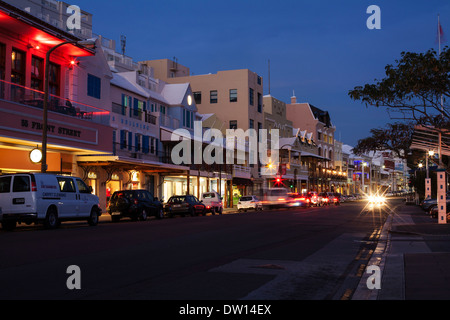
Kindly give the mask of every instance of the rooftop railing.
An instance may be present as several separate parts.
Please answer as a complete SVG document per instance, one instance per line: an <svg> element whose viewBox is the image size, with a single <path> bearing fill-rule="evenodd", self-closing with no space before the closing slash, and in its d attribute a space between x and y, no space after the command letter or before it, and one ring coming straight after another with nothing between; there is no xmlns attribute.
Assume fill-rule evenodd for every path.
<svg viewBox="0 0 450 320"><path fill-rule="evenodd" d="M110 117L110 111L71 100L50 94L48 104L48 111L61 114L75 118L106 125L109 125ZM2 100L16 103L39 109L43 109L44 101L44 92L32 89L24 86L11 83L6 81L0 80L0 100Z"/></svg>

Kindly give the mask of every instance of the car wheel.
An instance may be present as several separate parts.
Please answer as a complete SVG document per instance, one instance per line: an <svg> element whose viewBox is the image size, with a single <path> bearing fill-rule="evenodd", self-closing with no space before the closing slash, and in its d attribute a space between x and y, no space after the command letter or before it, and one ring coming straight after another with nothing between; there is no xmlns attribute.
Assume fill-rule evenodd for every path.
<svg viewBox="0 0 450 320"><path fill-rule="evenodd" d="M7 231L11 231L15 229L16 227L16 221L2 221L2 228Z"/></svg>
<svg viewBox="0 0 450 320"><path fill-rule="evenodd" d="M189 215L192 217L196 216L195 215L195 209L193 208L192 207L189 211Z"/></svg>
<svg viewBox="0 0 450 320"><path fill-rule="evenodd" d="M432 212L437 206L438 205L434 205L430 206L430 208L428 210L428 214L432 214Z"/></svg>
<svg viewBox="0 0 450 320"><path fill-rule="evenodd" d="M211 211L212 215L215 215L216 211L215 207L211 207Z"/></svg>
<svg viewBox="0 0 450 320"><path fill-rule="evenodd" d="M44 222L44 224L45 228L50 229L55 229L58 225L58 221L57 210L54 208L49 208L46 215Z"/></svg>
<svg viewBox="0 0 450 320"><path fill-rule="evenodd" d="M140 217L139 215L139 220L142 221L146 221L148 216L146 209L143 209L141 212Z"/></svg>
<svg viewBox="0 0 450 320"><path fill-rule="evenodd" d="M223 212L223 207L220 207L218 210L218 212L221 216Z"/></svg>
<svg viewBox="0 0 450 320"><path fill-rule="evenodd" d="M163 219L164 215L164 213L163 208L159 208L157 212L157 214L156 218L159 219Z"/></svg>
<svg viewBox="0 0 450 320"><path fill-rule="evenodd" d="M98 211L96 209L92 208L89 219L88 220L88 224L91 226L96 226L98 224L99 220Z"/></svg>

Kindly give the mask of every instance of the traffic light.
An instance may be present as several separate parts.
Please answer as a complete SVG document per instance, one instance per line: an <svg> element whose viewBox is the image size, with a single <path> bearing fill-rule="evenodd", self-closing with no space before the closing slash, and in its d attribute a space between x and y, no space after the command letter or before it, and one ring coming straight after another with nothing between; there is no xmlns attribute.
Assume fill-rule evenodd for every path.
<svg viewBox="0 0 450 320"><path fill-rule="evenodd" d="M279 176L277 176L274 182L275 187L276 186L280 186L282 183L282 178Z"/></svg>

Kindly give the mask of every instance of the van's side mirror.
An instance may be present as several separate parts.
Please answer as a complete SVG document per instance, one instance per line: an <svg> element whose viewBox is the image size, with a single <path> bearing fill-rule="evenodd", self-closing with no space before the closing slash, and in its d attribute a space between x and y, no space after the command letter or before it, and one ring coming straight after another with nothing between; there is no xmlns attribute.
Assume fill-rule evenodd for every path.
<svg viewBox="0 0 450 320"><path fill-rule="evenodd" d="M159 201L158 197L154 197L154 201Z"/></svg>
<svg viewBox="0 0 450 320"><path fill-rule="evenodd" d="M223 200L223 197L220 197L220 200Z"/></svg>
<svg viewBox="0 0 450 320"><path fill-rule="evenodd" d="M88 189L90 193L93 193L93 189L92 186L88 186Z"/></svg>

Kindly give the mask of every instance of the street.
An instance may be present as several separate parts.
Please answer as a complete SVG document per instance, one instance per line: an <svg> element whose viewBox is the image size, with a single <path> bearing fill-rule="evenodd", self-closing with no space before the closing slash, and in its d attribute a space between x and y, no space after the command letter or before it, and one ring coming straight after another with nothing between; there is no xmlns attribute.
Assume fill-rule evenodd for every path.
<svg viewBox="0 0 450 320"><path fill-rule="evenodd" d="M156 220L150 219L144 222L134 222L125 219L117 223L112 223L109 216L102 216L99 226L91 227L86 223L64 223L57 230L46 230L39 226L21 226L12 232L0 231L0 299L50 299L191 300L336 300L349 299L357 285L376 245L379 233L386 217L385 210L365 210L366 202L356 201L334 206L303 209L283 209L258 212L236 213ZM77 281L79 288L70 288L69 282L75 279L69 266L77 266L79 270ZM390 200L387 207L394 208L401 200Z"/></svg>

